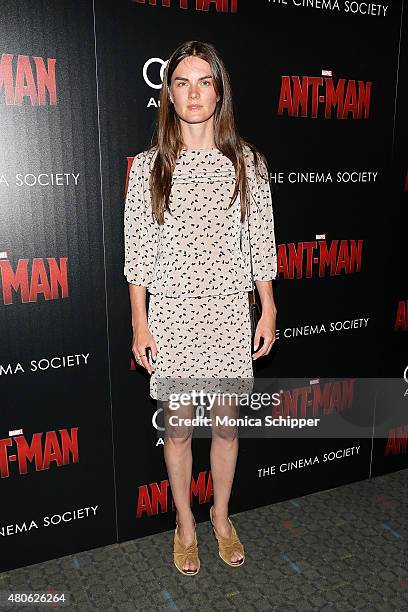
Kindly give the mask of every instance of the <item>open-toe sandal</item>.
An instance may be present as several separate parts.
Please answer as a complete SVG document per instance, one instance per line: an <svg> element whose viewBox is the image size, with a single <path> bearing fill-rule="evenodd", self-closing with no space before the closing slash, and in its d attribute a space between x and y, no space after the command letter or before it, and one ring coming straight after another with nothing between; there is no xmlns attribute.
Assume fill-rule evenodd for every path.
<svg viewBox="0 0 408 612"><path fill-rule="evenodd" d="M189 545L184 544L179 537L178 532L179 525L176 519L176 526L174 534L174 563L177 569L184 575L189 575L187 576L196 575L200 569L200 560L198 556L198 546L196 534L195 534L193 542ZM189 569L184 569L183 566L188 558L197 568L193 570Z"/></svg>
<svg viewBox="0 0 408 612"><path fill-rule="evenodd" d="M234 526L230 518L228 517L228 521L231 527L231 533L229 537L222 537L215 529L213 521L213 505L210 509L210 519L215 536L218 542L219 551L219 555L223 561L232 567L241 566L245 561L243 545L239 539ZM231 557L234 552L242 555L242 559L235 562L231 562Z"/></svg>

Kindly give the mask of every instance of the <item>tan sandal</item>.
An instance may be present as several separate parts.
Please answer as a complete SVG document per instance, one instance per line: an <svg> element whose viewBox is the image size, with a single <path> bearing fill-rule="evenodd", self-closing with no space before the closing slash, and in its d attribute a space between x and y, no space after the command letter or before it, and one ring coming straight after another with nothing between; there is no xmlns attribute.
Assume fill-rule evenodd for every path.
<svg viewBox="0 0 408 612"><path fill-rule="evenodd" d="M245 562L244 550L243 546L237 535L235 528L232 523L231 519L228 516L228 521L231 527L231 533L229 537L222 537L216 530L213 523L213 505L210 509L210 519L216 539L217 539L219 548L219 555L223 561L232 567L240 566ZM231 557L233 552L236 552L242 555L242 559L235 562L231 562Z"/></svg>
<svg viewBox="0 0 408 612"><path fill-rule="evenodd" d="M198 544L196 534L193 542L187 546L181 540L178 535L178 530L179 526L176 519L176 526L174 534L174 550L173 554L174 558L174 563L177 569L184 575L189 576L196 575L200 569L200 560L198 556ZM188 558L191 561L196 565L196 569L193 570L189 569L187 570L183 569L183 565ZM194 527L196 523L194 519Z"/></svg>

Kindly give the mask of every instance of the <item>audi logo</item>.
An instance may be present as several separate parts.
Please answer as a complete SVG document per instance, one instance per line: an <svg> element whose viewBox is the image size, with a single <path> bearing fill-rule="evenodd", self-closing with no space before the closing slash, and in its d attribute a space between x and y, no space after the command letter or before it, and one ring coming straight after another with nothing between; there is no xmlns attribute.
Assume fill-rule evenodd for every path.
<svg viewBox="0 0 408 612"><path fill-rule="evenodd" d="M163 60L160 58L155 57L147 60L143 67L143 78L148 86L154 89L161 89L163 81L164 71L167 64L169 60ZM160 66L159 77L160 75L160 83L155 82L149 78L148 74L150 67L154 64L159 64Z"/></svg>

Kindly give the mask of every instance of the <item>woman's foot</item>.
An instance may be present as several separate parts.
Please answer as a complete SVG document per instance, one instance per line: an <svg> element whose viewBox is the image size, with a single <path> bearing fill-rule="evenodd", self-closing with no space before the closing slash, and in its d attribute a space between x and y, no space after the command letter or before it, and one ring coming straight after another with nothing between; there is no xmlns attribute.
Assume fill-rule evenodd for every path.
<svg viewBox="0 0 408 612"><path fill-rule="evenodd" d="M192 512L181 515L176 510L176 522L178 526L177 531L178 537L182 543L186 546L190 546L195 540L196 535L195 528L195 521ZM195 572L197 569L197 564L190 559L186 559L182 566L183 570L191 572Z"/></svg>
<svg viewBox="0 0 408 612"><path fill-rule="evenodd" d="M218 514L217 513L215 506L212 506L212 523L214 527L218 534L224 538L231 538L232 528L230 523L228 520L228 511L222 512ZM244 557L238 550L233 550L230 556L231 563L236 564L240 564Z"/></svg>

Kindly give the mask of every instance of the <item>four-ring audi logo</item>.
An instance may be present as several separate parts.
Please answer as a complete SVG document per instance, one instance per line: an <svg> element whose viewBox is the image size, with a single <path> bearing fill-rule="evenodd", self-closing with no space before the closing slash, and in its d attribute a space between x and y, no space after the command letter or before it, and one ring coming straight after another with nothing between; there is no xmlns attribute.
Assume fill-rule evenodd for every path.
<svg viewBox="0 0 408 612"><path fill-rule="evenodd" d="M164 71L167 64L169 60L163 60L160 58L151 58L146 61L143 67L143 76L144 80L148 86L154 89L161 89L163 81ZM153 65L151 64L159 64L160 68L159 75L160 79L159 83L153 81L158 79L154 77L157 76L157 71L152 78L155 80L150 80L148 73L154 72L152 71L154 70L149 68Z"/></svg>

